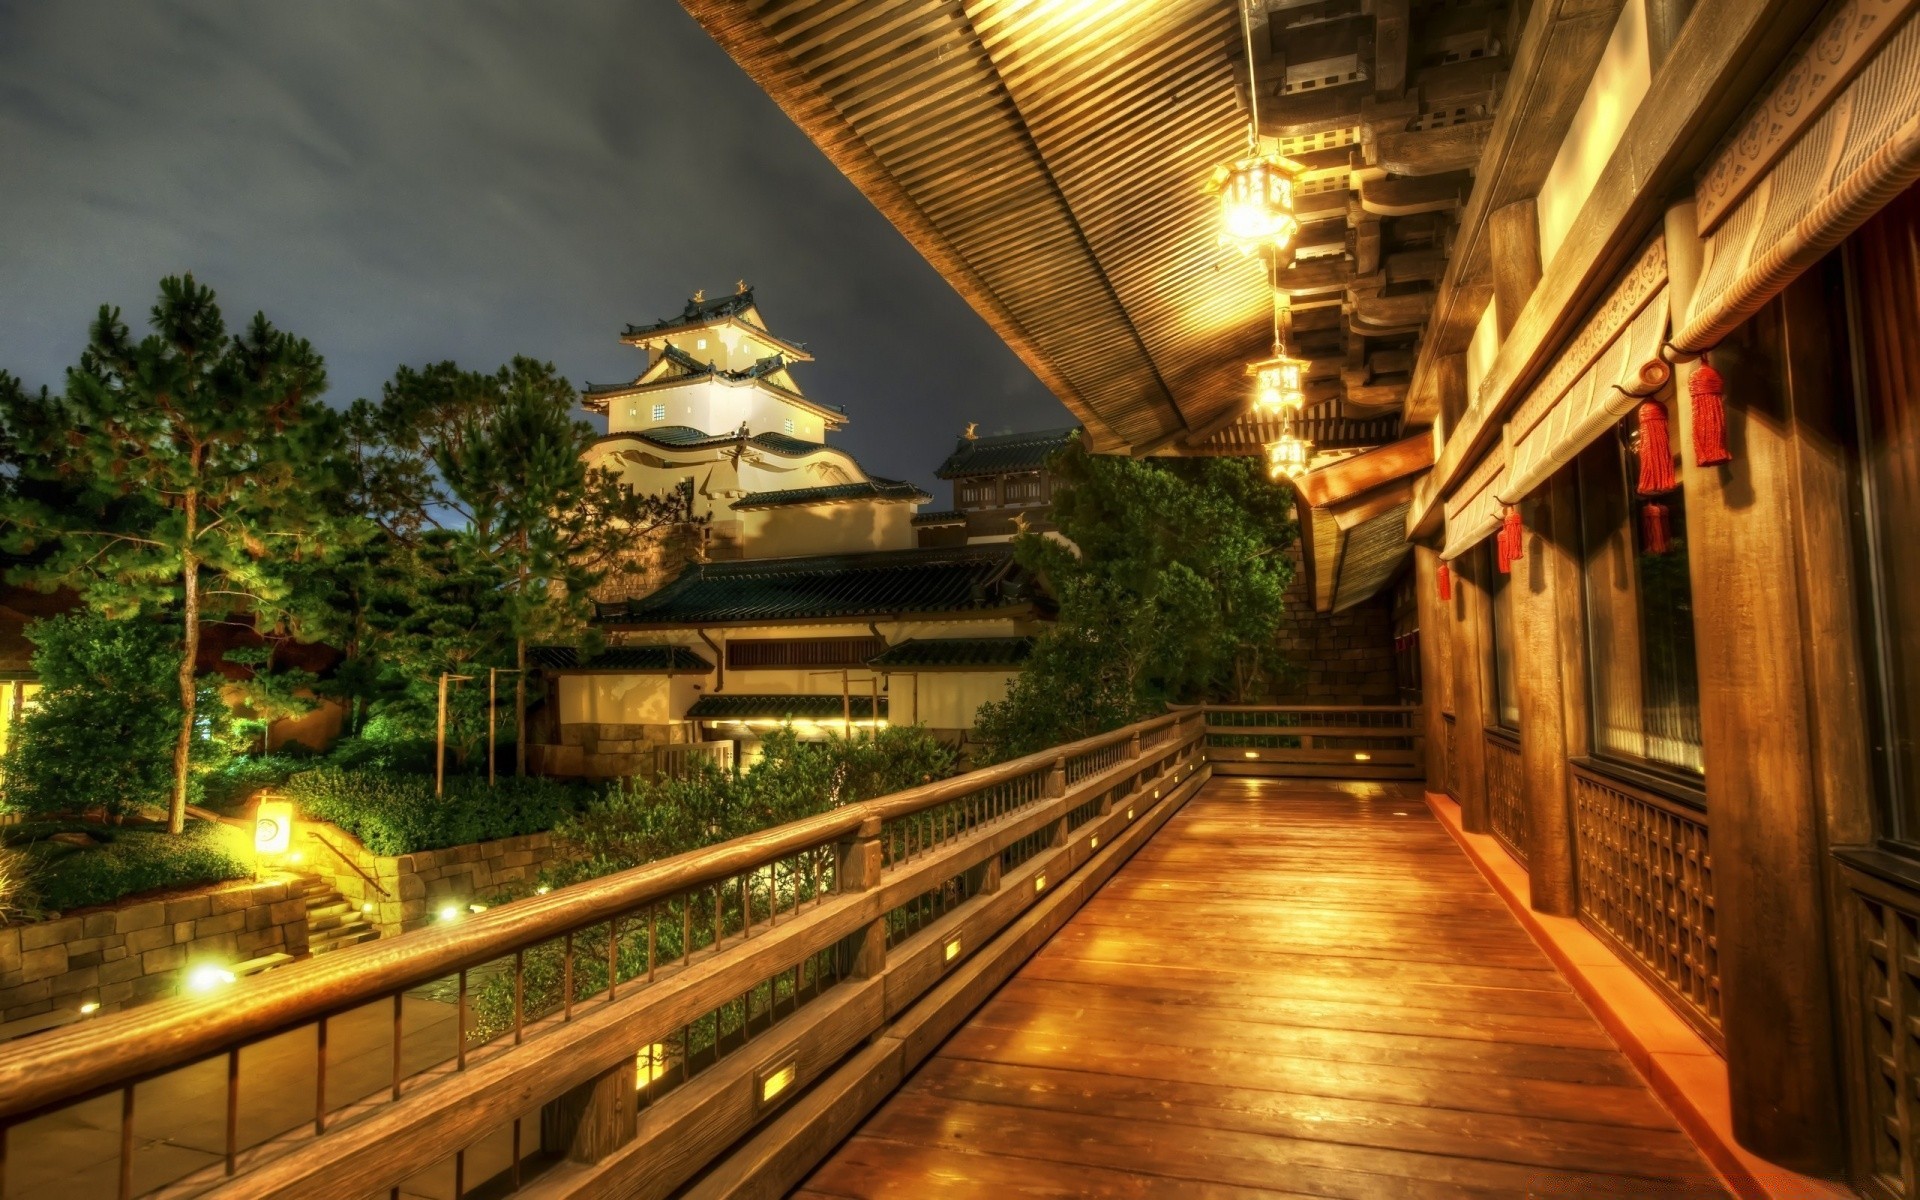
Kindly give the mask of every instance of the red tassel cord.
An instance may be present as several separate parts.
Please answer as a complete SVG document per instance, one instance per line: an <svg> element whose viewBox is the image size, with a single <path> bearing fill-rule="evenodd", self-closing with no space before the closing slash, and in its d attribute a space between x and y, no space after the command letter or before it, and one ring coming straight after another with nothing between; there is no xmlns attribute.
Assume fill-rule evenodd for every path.
<svg viewBox="0 0 1920 1200"><path fill-rule="evenodd" d="M1449 564L1445 561L1441 561L1438 566L1437 573L1437 586L1439 599L1444 603L1450 603L1453 597L1452 580L1452 575Z"/></svg>
<svg viewBox="0 0 1920 1200"><path fill-rule="evenodd" d="M1665 555L1671 548L1670 510L1665 505L1650 501L1642 506L1641 515L1643 552L1654 555Z"/></svg>
<svg viewBox="0 0 1920 1200"><path fill-rule="evenodd" d="M1521 517L1517 507L1507 506L1502 526L1497 536L1496 547L1498 567L1503 575L1511 572L1512 564L1523 555L1523 530Z"/></svg>
<svg viewBox="0 0 1920 1200"><path fill-rule="evenodd" d="M1646 400L1638 407L1639 441L1638 450L1640 469L1636 490L1639 496L1653 496L1673 490L1677 484L1674 474L1667 411L1657 400Z"/></svg>
<svg viewBox="0 0 1920 1200"><path fill-rule="evenodd" d="M1720 465L1731 461L1732 457L1725 444L1724 387L1721 375L1702 358L1689 383L1692 408L1692 439L1695 465L1702 467Z"/></svg>

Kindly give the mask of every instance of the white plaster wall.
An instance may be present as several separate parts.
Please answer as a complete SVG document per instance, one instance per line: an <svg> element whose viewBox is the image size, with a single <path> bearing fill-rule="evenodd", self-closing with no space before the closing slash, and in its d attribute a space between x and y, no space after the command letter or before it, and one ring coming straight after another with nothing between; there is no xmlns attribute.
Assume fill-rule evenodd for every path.
<svg viewBox="0 0 1920 1200"><path fill-rule="evenodd" d="M890 700L890 717L894 724L923 724L936 729L971 729L979 706L987 701L1004 699L1008 688L1019 672L1002 671L978 672L946 671L922 673L916 677L899 677L894 680L894 692Z"/></svg>
<svg viewBox="0 0 1920 1200"><path fill-rule="evenodd" d="M1625 3L1600 62L1536 200L1542 264L1549 267L1578 213L1600 176L1650 85L1650 62L1644 6L1639 3Z"/></svg>
<svg viewBox="0 0 1920 1200"><path fill-rule="evenodd" d="M685 678L663 675L584 674L559 676L560 720L562 724L663 724L675 719L686 710L684 706L674 713L672 702L677 699L670 681Z"/></svg>
<svg viewBox="0 0 1920 1200"><path fill-rule="evenodd" d="M770 558L806 555L858 553L913 548L917 541L910 520L918 505L898 502L789 506L740 512L745 558Z"/></svg>

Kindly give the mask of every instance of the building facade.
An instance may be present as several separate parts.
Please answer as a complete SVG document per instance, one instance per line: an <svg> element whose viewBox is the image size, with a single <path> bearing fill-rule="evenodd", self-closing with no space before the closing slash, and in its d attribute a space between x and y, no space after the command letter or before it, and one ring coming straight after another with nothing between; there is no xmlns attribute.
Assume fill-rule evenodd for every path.
<svg viewBox="0 0 1920 1200"><path fill-rule="evenodd" d="M1020 531L1048 532L1056 528L1052 520L1054 481L1047 462L1081 434L1077 426L977 438L971 427L935 474L952 485L953 508L917 515L913 521L921 546L946 546L1008 541Z"/></svg>
<svg viewBox="0 0 1920 1200"><path fill-rule="evenodd" d="M931 497L910 483L873 475L826 438L849 420L844 410L805 397L791 369L812 360L805 348L768 331L748 287L715 301L696 295L675 318L627 328L622 340L648 354L648 363L632 383L587 388L586 404L609 422L589 461L612 468L637 492L686 494L694 521L638 548L651 567L597 600L598 654L567 647L539 647L532 656L549 682L549 703L529 758L536 771L565 776L607 777L651 773L725 743L730 761L745 761L768 730L789 725L805 738L850 733L887 723L924 725L955 745L963 744L979 704L1003 697L1049 610L1004 544L926 546L914 514Z"/></svg>

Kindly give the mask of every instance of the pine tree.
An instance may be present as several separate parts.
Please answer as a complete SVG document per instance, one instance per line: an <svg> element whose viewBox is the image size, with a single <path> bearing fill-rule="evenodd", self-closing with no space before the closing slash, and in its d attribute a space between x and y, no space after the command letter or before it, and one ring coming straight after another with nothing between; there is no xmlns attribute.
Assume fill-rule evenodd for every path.
<svg viewBox="0 0 1920 1200"><path fill-rule="evenodd" d="M180 629L176 670L181 710L174 748L170 829L183 830L196 721L196 669L203 623L242 617L270 625L280 619L290 595L287 566L327 552L339 418L318 401L327 383L323 362L308 342L276 329L260 314L240 334L229 333L212 291L189 276L163 279L147 337L135 339L115 307L103 306L91 327L89 344L59 396L0 387L0 412L16 477L5 501L7 548L28 558L13 577L39 587L73 586L92 609L112 618L164 612Z"/></svg>

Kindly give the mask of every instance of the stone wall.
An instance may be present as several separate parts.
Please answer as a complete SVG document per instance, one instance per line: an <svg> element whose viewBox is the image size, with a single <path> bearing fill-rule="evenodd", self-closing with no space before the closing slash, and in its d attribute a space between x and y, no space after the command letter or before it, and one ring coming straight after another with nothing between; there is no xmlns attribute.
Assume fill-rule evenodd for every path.
<svg viewBox="0 0 1920 1200"><path fill-rule="evenodd" d="M1341 613L1316 614L1296 545L1293 555L1295 574L1285 598L1285 611L1276 639L1278 648L1296 671L1276 692L1275 702L1291 704L1399 704L1395 667L1392 599L1389 591Z"/></svg>
<svg viewBox="0 0 1920 1200"><path fill-rule="evenodd" d="M32 1019L74 1013L85 1003L97 1003L102 1013L173 995L182 988L187 968L205 962L227 966L279 952L298 957L307 953L306 882L298 877L278 876L263 881L236 883L177 898L148 900L113 909L0 929L0 1023L0 1036L27 1031L26 1026L58 1023Z"/></svg>
<svg viewBox="0 0 1920 1200"><path fill-rule="evenodd" d="M327 823L303 820L295 826L300 832L304 868L320 875L362 912L383 938L430 925L440 908L451 903L461 908L518 884L529 884L554 857L550 835L544 832L399 856L375 855L345 830Z"/></svg>

